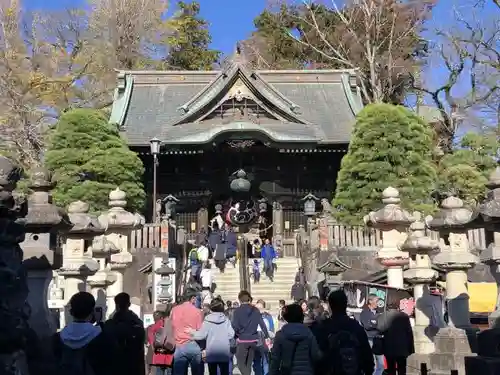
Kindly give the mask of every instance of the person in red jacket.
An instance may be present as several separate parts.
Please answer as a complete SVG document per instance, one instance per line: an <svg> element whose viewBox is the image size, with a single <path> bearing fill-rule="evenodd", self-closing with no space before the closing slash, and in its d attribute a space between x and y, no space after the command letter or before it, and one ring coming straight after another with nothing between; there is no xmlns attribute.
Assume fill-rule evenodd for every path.
<svg viewBox="0 0 500 375"><path fill-rule="evenodd" d="M158 330L163 329L165 319L169 319L171 307L167 305L166 311L162 315L158 315L154 316L156 322L148 328L148 341L149 345L153 348L153 354L151 364L153 370L152 375L172 375L173 352L171 353L161 350L155 350L154 347L155 340L155 336Z"/></svg>

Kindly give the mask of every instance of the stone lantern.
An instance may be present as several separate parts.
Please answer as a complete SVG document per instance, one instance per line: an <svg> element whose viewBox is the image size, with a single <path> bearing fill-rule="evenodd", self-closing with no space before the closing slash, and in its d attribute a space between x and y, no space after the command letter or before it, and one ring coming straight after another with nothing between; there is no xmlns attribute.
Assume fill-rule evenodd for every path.
<svg viewBox="0 0 500 375"><path fill-rule="evenodd" d="M96 306L102 308L103 313L108 314L107 304L108 306L108 295L107 288L117 280L115 273L111 271L110 263L111 255L120 252L120 249L106 239L105 235L100 235L102 236L95 237L92 243L92 255L99 265L98 271L93 275L88 277L87 282L91 288L92 293L96 299Z"/></svg>
<svg viewBox="0 0 500 375"><path fill-rule="evenodd" d="M304 203L304 213L309 219L317 214L316 208L316 204L319 200L320 199L310 193L305 196L302 200Z"/></svg>
<svg viewBox="0 0 500 375"><path fill-rule="evenodd" d="M472 268L479 260L477 256L473 255L470 251L470 247L467 236L467 231L476 216L473 210L465 207L462 200L454 196L444 199L441 205L441 210L437 212L435 216L426 218L426 224L431 230L435 230L439 232L441 238L440 243L440 252L433 259L433 263L446 271L446 295L449 324L452 327L463 328L470 328L469 305L469 296L467 286L467 271Z"/></svg>
<svg viewBox="0 0 500 375"><path fill-rule="evenodd" d="M28 281L29 293L28 300L31 310L30 325L40 337L47 337L55 333L57 327L48 306L49 292L49 286L53 278L53 269L60 266L54 262L55 249L51 238L58 231L63 231L70 228L71 224L64 211L52 204L51 200L50 191L56 185L51 180L50 172L42 168L36 168L32 171L30 188L33 192L28 198L28 213L25 220L27 234L25 239L21 245L24 253L24 265L28 272Z"/></svg>
<svg viewBox="0 0 500 375"><path fill-rule="evenodd" d="M64 243L63 248L63 262L62 267L58 270L59 275L64 276L64 295L66 308L71 297L75 294L81 291L86 291L87 287L87 277L96 273L99 268L99 264L92 258L91 249L91 244L94 237L103 234L104 230L99 224L96 218L89 214L89 204L81 201L75 201L69 205L67 211L72 227L67 231L62 234ZM66 314L66 320L70 316Z"/></svg>
<svg viewBox="0 0 500 375"><path fill-rule="evenodd" d="M248 179L245 171L241 169L235 173L236 177L230 184L230 188L234 194L235 198L233 201L232 206L228 211L227 218L233 226L246 226L254 222L258 215L258 208L256 202L253 201L250 196L251 183Z"/></svg>
<svg viewBox="0 0 500 375"><path fill-rule="evenodd" d="M105 228L105 235L106 241L119 250L110 256L109 268L113 271L116 281L109 285L107 289L107 312L108 316L115 310L114 301L114 297L123 291L123 280L125 271L133 261L133 257L128 248L131 231L141 228L144 224L144 217L138 214L134 214L125 210L126 204L126 193L118 188L109 193L109 207L108 211L100 215L98 219L100 224Z"/></svg>
<svg viewBox="0 0 500 375"><path fill-rule="evenodd" d="M425 220L428 228L439 231L440 237L440 251L432 260L435 265L445 270L446 274L446 304L448 315L448 327L440 328L434 339L436 351L430 355L430 368L437 373L444 373L450 370L450 364L453 364L459 375L465 375L465 358L474 354L477 349L477 330L471 327L469 313L469 297L467 285L467 271L473 267L478 261L478 257L470 253L470 247L467 237L467 230L476 219L477 213L470 209L465 207L463 201L456 197L452 196L445 199L441 204L441 208L433 217L429 216Z"/></svg>
<svg viewBox="0 0 500 375"><path fill-rule="evenodd" d="M382 246L377 255L378 260L387 270L387 280L389 286L400 288L404 288L403 270L409 263L408 253L404 252L399 249L400 244L404 242L406 238L408 228L415 220L414 216L405 210L400 205L399 191L392 187L387 187L382 194L382 201L384 205L379 211L371 212L363 219L368 226L378 229L382 231Z"/></svg>
<svg viewBox="0 0 500 375"><path fill-rule="evenodd" d="M0 156L0 281L0 294L1 298L0 319L0 346L1 350L0 361L0 373L7 375L27 374L20 368L21 360L24 356L22 352L25 348L25 345L28 341L25 335L28 327L29 309L27 302L28 294L27 275L22 263L22 250L18 244L24 240L25 230L22 219L27 213L27 206L26 201L20 202L15 200L12 193L23 171L7 158Z"/></svg>
<svg viewBox="0 0 500 375"><path fill-rule="evenodd" d="M246 172L242 169L241 169L236 172L235 171L236 177L234 180L232 180L230 184L230 188L233 192L238 193L249 193L251 187L251 183L250 182L247 178L247 176Z"/></svg>
<svg viewBox="0 0 500 375"><path fill-rule="evenodd" d="M487 248L482 251L480 256L482 262L490 266L490 270L496 282L498 293L495 309L488 317L490 327L497 327L500 316L500 167L497 167L491 174L489 180L488 187L490 191L485 201L480 205L478 210L483 219L486 233L487 244Z"/></svg>
<svg viewBox="0 0 500 375"><path fill-rule="evenodd" d="M413 287L415 304L415 324L414 331L415 351L419 354L428 354L434 352L435 347L429 333L431 321L430 318L431 314L429 310L432 308L430 299L429 286L438 276L437 272L432 267L430 257L431 253L438 250L439 246L438 242L433 240L425 234L425 225L420 219L410 225L410 232L405 242L400 246L400 250L404 252L408 252L413 261L410 269L404 271L404 277Z"/></svg>
<svg viewBox="0 0 500 375"><path fill-rule="evenodd" d="M163 304L170 303L174 300L175 292L175 270L170 264L170 260L163 260L160 267L155 270L155 274L159 276L159 280L156 282L155 286L157 290L156 297L156 302Z"/></svg>

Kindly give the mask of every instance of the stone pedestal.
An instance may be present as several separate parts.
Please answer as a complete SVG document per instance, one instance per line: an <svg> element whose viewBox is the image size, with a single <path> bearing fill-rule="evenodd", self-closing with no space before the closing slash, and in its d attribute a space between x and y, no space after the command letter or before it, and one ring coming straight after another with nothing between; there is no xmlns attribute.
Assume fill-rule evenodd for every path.
<svg viewBox="0 0 500 375"><path fill-rule="evenodd" d="M131 213L125 210L126 204L126 193L118 188L109 193L109 210L98 217L99 223L105 228L105 237L107 242L116 249L116 253L111 255L109 267L113 274L114 282L108 286L106 298L107 304L107 318L115 311L114 301L114 297L123 291L123 285L124 273L133 261L133 257L129 252L128 246L130 234L134 230L141 228L144 224L144 219L141 215ZM172 214L170 207L168 213Z"/></svg>
<svg viewBox="0 0 500 375"><path fill-rule="evenodd" d="M95 274L99 269L99 263L92 258L92 252L91 245L94 237L103 234L104 230L99 224L96 218L89 214L89 205L81 201L77 201L70 204L67 209L69 219L72 224L72 228L63 234L63 264L59 271L59 275L64 276L64 294L66 309L65 324L72 320L67 305L72 296L80 291L87 291L87 277Z"/></svg>
<svg viewBox="0 0 500 375"><path fill-rule="evenodd" d="M389 286L400 288L404 288L403 268L409 264L409 260L408 253L402 251L398 248L406 239L406 232L409 226L415 221L414 217L400 206L399 190L389 187L382 192L382 201L385 206L376 212L372 212L364 218L366 224L382 231L382 246L377 255L378 260L387 270L387 282Z"/></svg>
<svg viewBox="0 0 500 375"><path fill-rule="evenodd" d="M432 269L429 254L438 249L438 243L425 235L425 224L421 221L417 221L410 225L410 233L408 237L401 247L401 250L408 252L412 260L411 268L404 272L404 277L409 283L413 285L415 305L415 323L414 330L415 352L418 354L428 354L434 352L434 348L433 335L437 332L437 327L431 327L431 322L430 317L432 313L429 298L429 284L437 278L437 272Z"/></svg>

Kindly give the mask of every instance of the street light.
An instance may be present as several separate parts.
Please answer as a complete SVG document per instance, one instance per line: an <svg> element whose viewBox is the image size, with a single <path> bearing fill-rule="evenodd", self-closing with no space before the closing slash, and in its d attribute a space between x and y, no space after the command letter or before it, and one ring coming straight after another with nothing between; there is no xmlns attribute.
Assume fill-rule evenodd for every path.
<svg viewBox="0 0 500 375"><path fill-rule="evenodd" d="M308 217L310 218L316 215L316 202L320 199L310 193L309 193L301 200L304 201L304 214Z"/></svg>
<svg viewBox="0 0 500 375"><path fill-rule="evenodd" d="M157 186L157 167L159 163L158 160L158 155L160 151L161 142L158 138L154 137L154 138L150 140L150 150L153 157L153 223L156 223L156 214L157 216L156 208Z"/></svg>

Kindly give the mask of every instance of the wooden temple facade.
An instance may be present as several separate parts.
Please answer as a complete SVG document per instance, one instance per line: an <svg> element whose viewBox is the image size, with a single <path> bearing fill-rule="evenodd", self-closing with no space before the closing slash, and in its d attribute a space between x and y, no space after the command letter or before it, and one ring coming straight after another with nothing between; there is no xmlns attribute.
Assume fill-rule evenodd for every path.
<svg viewBox="0 0 500 375"><path fill-rule="evenodd" d="M267 217L273 229L288 237L301 224L305 224L302 198L310 192L319 198L331 199L342 157L346 153L355 116L363 108L354 72L347 70L255 71L248 69L242 56L236 53L220 71L123 71L118 73L118 82L110 121L117 124L132 149L139 154L145 166L144 183L148 193L148 202L145 208L146 218L152 218L153 202L153 159L150 153L150 139L157 137L162 143L157 172L157 196L161 198L171 194L179 200L176 207L176 222L191 232L207 226L214 213L216 203L226 207L231 198L230 182L234 177L234 172L241 168L247 172L251 185L251 194L255 199L267 202Z"/></svg>

